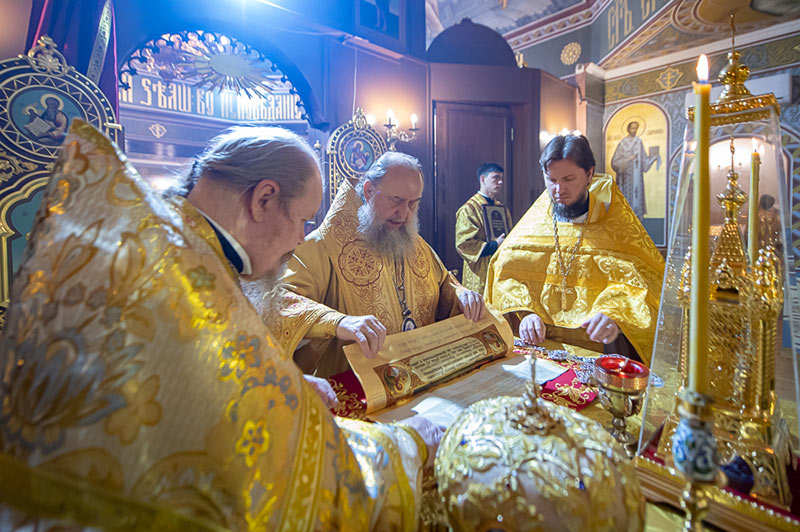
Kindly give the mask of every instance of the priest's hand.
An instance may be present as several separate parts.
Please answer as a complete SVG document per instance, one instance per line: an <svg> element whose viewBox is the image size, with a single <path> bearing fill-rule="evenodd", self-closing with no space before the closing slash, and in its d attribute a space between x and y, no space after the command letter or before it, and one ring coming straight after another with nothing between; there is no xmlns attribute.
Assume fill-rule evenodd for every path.
<svg viewBox="0 0 800 532"><path fill-rule="evenodd" d="M412 417L401 420L398 423L406 425L416 431L425 443L428 451L427 462L423 464L423 468L428 468L433 466L437 450L446 428L433 423L421 415L417 415Z"/></svg>
<svg viewBox="0 0 800 532"><path fill-rule="evenodd" d="M519 327L519 336L526 344L536 345L540 344L545 339L546 329L543 321L536 313L530 313L521 320Z"/></svg>
<svg viewBox="0 0 800 532"><path fill-rule="evenodd" d="M315 391L320 397L329 410L338 404L338 400L329 382L325 379L306 374L304 377L307 382Z"/></svg>
<svg viewBox="0 0 800 532"><path fill-rule="evenodd" d="M370 358L374 358L382 347L387 335L387 331L385 327L375 316L369 315L363 316L346 316L338 322L336 333L337 338L346 341L354 341L359 344L365 357Z"/></svg>
<svg viewBox="0 0 800 532"><path fill-rule="evenodd" d="M467 318L475 322L476 322L483 318L486 312L486 306L483 297L479 294L470 290L463 290L458 295L458 302L459 308Z"/></svg>
<svg viewBox="0 0 800 532"><path fill-rule="evenodd" d="M601 313L599 313L580 325L585 328L590 340L596 342L600 342L604 344L608 344L614 341L619 336L620 331L616 323L611 318Z"/></svg>

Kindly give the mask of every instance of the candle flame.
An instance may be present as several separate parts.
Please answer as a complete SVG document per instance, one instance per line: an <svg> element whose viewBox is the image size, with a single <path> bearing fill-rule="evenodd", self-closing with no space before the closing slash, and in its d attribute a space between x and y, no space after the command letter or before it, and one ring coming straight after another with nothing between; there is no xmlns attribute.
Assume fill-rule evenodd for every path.
<svg viewBox="0 0 800 532"><path fill-rule="evenodd" d="M753 152L757 152L759 151L758 147L758 143L756 138L754 137L750 140L752 140L752 144Z"/></svg>
<svg viewBox="0 0 800 532"><path fill-rule="evenodd" d="M705 54L701 54L698 60L696 69L698 81L705 84L708 80L709 65L707 56Z"/></svg>
<svg viewBox="0 0 800 532"><path fill-rule="evenodd" d="M412 114L410 118L412 125L412 127L415 127L418 120L418 116L414 113L415 114Z"/></svg>

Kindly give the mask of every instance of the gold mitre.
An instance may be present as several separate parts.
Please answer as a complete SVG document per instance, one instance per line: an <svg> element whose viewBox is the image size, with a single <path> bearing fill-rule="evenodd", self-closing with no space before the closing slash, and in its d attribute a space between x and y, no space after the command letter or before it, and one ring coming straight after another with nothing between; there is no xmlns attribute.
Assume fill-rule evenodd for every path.
<svg viewBox="0 0 800 532"><path fill-rule="evenodd" d="M638 531L644 528L644 502L633 464L613 437L599 424L567 408L541 399L533 378L524 397L498 397L477 402L461 414L444 436L436 456L435 471L440 497L450 525L456 531L487 531L491 530L536 531L560 530L571 531Z"/></svg>

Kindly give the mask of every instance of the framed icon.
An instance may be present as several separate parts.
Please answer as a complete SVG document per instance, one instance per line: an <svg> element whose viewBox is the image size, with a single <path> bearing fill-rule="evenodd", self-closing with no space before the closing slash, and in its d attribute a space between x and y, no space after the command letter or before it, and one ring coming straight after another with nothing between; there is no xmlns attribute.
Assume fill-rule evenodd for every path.
<svg viewBox="0 0 800 532"><path fill-rule="evenodd" d="M510 223L506 215L506 208L501 205L491 205L483 204L484 219L486 231L486 239L488 243L495 240L502 235L507 235L510 229Z"/></svg>
<svg viewBox="0 0 800 532"><path fill-rule="evenodd" d="M328 184L329 198L324 210L333 202L342 179L349 179L353 183L359 180L377 158L387 150L385 141L379 132L370 126L362 109L358 107L352 119L335 130L329 139L326 152L327 158Z"/></svg>

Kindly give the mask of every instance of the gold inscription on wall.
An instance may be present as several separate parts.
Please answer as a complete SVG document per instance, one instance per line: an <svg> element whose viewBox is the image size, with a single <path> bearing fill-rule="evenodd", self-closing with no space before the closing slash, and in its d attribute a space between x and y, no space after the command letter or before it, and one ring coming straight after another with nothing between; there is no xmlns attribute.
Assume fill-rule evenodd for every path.
<svg viewBox="0 0 800 532"><path fill-rule="evenodd" d="M620 39L626 37L633 29L633 15L628 5L628 0L615 0L609 8L608 29L609 50L620 43Z"/></svg>
<svg viewBox="0 0 800 532"><path fill-rule="evenodd" d="M656 9L656 0L640 0L641 4L642 20L644 20L652 14Z"/></svg>
<svg viewBox="0 0 800 532"><path fill-rule="evenodd" d="M299 99L298 95L287 92L275 92L262 98L248 98L229 91L208 91L189 84L176 81L167 84L161 79L144 75L131 76L123 72L120 80L129 87L120 89L119 94L120 103L130 105L134 107L168 111L240 121L264 121L281 122L302 120L302 111L298 105Z"/></svg>

